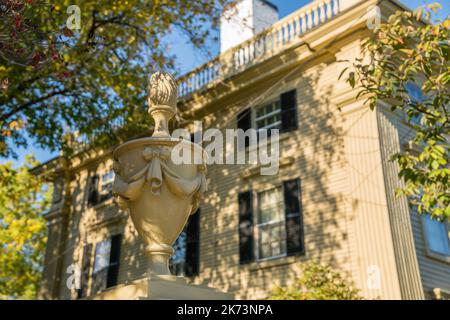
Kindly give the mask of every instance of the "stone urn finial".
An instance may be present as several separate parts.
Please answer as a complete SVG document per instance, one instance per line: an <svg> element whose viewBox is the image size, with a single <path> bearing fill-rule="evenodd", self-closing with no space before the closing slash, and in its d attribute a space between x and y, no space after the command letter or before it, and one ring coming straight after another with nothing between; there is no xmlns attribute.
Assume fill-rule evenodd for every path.
<svg viewBox="0 0 450 320"><path fill-rule="evenodd" d="M168 264L169 259L173 252L172 246L182 231L187 222L190 215L196 212L203 194L206 189L206 159L204 151L200 146L187 140L171 138L168 128L168 121L176 114L177 92L177 87L174 79L170 74L158 72L151 76L148 92L149 112L155 121L155 129L152 137L141 138L129 141L117 147L113 153L115 177L113 188L113 193L117 196L122 207L128 209L134 225L145 244L145 253L149 259L149 275L166 276L170 275ZM180 164L172 161L172 149L180 144L183 150L191 150L192 159L202 159L202 164L194 161Z"/></svg>
<svg viewBox="0 0 450 320"><path fill-rule="evenodd" d="M156 72L150 76L150 82L148 90L148 96L149 112L154 119L155 123L155 127L152 137L169 137L168 124L169 120L177 113L177 87L175 79L169 73L161 72Z"/></svg>

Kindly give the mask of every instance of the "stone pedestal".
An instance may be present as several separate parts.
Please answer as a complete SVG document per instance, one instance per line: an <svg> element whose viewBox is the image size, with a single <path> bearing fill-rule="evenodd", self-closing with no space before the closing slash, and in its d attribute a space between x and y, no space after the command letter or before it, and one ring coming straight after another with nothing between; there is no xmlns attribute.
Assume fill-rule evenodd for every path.
<svg viewBox="0 0 450 320"><path fill-rule="evenodd" d="M234 298L232 294L224 293L212 288L204 286L187 284L184 278L168 275L163 276L153 276L149 278L140 279L111 288L93 297L92 300L231 300Z"/></svg>

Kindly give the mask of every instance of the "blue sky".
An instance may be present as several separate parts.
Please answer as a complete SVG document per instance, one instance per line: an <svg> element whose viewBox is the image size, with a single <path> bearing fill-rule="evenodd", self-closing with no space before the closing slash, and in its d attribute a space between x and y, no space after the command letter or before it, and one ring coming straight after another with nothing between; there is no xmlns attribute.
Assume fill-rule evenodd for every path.
<svg viewBox="0 0 450 320"><path fill-rule="evenodd" d="M184 54L177 54L179 66L183 74L206 62L207 58L202 52L197 52L186 43L186 39L181 38L179 35L174 35L174 41L172 44L172 48L175 53L179 52ZM309 0L269 0L278 7L280 19L297 10L311 1ZM437 18L444 18L450 14L450 1L422 0L400 0L401 3L412 9L414 9L421 5L439 2L442 7ZM211 43L213 50L210 50L217 54L219 49L217 44Z"/></svg>
<svg viewBox="0 0 450 320"><path fill-rule="evenodd" d="M208 54L202 51L195 50L192 46L188 44L187 39L182 35L178 33L174 33L172 37L167 41L170 43L172 52L177 56L177 66L181 73L185 73L204 63L218 53L219 47L217 42L209 41L208 46L211 52ZM18 160L13 160L17 165L23 162L25 155L30 154L34 154L39 161L44 162L58 155L58 152L52 152L35 147L31 140L27 149L22 148L17 150L18 156L19 156ZM271 0L271 2L278 6L280 18L282 18L310 2L309 0ZM442 9L437 17L438 18L444 18L450 14L450 1L420 0L400 0L400 2L413 9L421 5L437 2L441 3ZM0 159L0 163L3 163L10 159Z"/></svg>

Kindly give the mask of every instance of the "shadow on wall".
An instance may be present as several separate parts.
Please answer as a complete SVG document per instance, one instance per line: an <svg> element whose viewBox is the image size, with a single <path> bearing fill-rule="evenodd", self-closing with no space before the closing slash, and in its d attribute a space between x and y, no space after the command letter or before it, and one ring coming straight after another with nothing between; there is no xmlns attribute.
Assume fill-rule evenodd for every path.
<svg viewBox="0 0 450 320"><path fill-rule="evenodd" d="M133 232L125 232L124 228L130 224L125 225L124 220L127 216L110 201L96 205L90 204L89 197L93 177L105 169L104 164L104 157L87 169L76 174L71 178L69 190L62 202L68 204L68 214L58 223L49 225L49 235L45 261L46 265L44 271L41 287L40 297L46 299L69 299L76 298L79 294L74 287L70 287L70 279L74 274L74 269L69 268L73 266L79 268L81 275L81 285L82 297L90 295L92 290L92 277L95 249L98 242L116 234L133 234ZM129 241L125 241L123 253L129 252L126 247ZM59 236L64 239L58 248ZM131 277L131 272L122 278ZM56 208L61 204L54 204ZM86 252L89 259L85 259ZM128 259L125 254L124 260Z"/></svg>
<svg viewBox="0 0 450 320"><path fill-rule="evenodd" d="M70 206L70 213L62 212L63 218L49 225L49 233L47 243L44 272L41 285L40 297L46 299L71 299L71 292L66 283L68 276L67 269L70 265L78 262L77 247L82 245L82 236L79 231L85 217L81 213L86 211L87 207L86 201L82 201L85 195L84 188L88 188L88 182L82 180L80 175L78 174L69 182L61 180L61 183L65 184L69 183L70 192L67 192L67 185L64 186L60 203L54 203L53 206L58 208L66 204Z"/></svg>
<svg viewBox="0 0 450 320"><path fill-rule="evenodd" d="M336 79L324 80L331 65L323 64L305 71L301 70L282 80L283 74L266 82L266 91L276 83L281 82L271 91L278 91L282 87L297 89L298 130L288 132L289 138L280 140L280 157L294 157L293 165L281 167L277 176L258 176L243 180L239 174L248 166L240 165L211 165L208 170L209 190L206 194L202 206L200 242L200 274L192 282L210 285L221 290L236 293L236 298L264 298L274 286L291 284L301 273L300 262L314 259L329 264L350 276L352 265L350 252L349 227L351 220L352 203L348 203L343 190L347 182L343 120L337 109L329 101ZM237 201L238 193L250 189L257 191L258 186L280 185L284 181L297 177L301 178L305 250L305 255L295 259L282 258L270 261L263 269L258 261L244 266L239 264L238 210ZM96 166L85 175L72 178L70 200L72 204L67 227L68 237L62 249L65 259L57 274L63 275L60 282L60 298L71 298L71 293L66 287L65 269L71 262L81 265L79 252L86 240L85 232L88 213L96 214L97 210L88 210L86 198L89 187L89 178L98 170ZM147 268L143 244L128 216L125 225L121 226L125 236L122 245L118 284L144 277ZM231 127L235 126L234 113L228 108L208 117L209 127L229 122ZM56 257L59 250L55 247L46 254ZM44 276L44 281L53 281L55 274Z"/></svg>
<svg viewBox="0 0 450 320"><path fill-rule="evenodd" d="M294 157L294 164L281 168L277 176L256 176L243 181L239 173L249 166L239 165L210 165L209 172L210 188L205 197L201 226L201 273L195 283L208 284L221 290L236 292L236 298L265 298L273 286L291 284L301 273L301 266L298 262L312 260L328 263L350 276L352 266L349 245L349 232L351 205L358 205L347 202L343 190L347 182L343 120L337 109L329 101L336 79L325 80L329 65L322 65L306 72L300 71L283 80L273 91L278 91L282 87L297 89L298 110L298 129L287 133L290 137L280 141L280 157ZM246 265L239 265L238 207L237 202L238 193L252 189L256 192L258 187L269 188L296 177L301 178L305 248L306 254L298 258L281 258L262 263L256 262ZM216 113L211 122L211 125L231 122L236 113L228 110ZM281 76L266 85L268 89L280 80ZM248 100L241 104L248 104Z"/></svg>

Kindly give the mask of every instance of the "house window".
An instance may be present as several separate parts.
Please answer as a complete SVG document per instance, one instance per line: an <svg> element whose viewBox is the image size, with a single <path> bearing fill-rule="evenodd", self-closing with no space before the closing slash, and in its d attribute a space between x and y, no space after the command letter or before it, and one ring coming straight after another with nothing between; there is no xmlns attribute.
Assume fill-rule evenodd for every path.
<svg viewBox="0 0 450 320"><path fill-rule="evenodd" d="M92 293L95 294L105 289L106 287L106 280L110 257L111 247L111 239L108 239L101 242L97 243L95 251L93 272L92 275L93 282L92 285Z"/></svg>
<svg viewBox="0 0 450 320"><path fill-rule="evenodd" d="M278 257L286 255L286 230L283 195L281 186L270 190L258 193L258 213L257 217L258 249L258 259L264 259Z"/></svg>
<svg viewBox="0 0 450 320"><path fill-rule="evenodd" d="M419 103L423 101L423 96L420 87L415 84L411 82L408 82L405 86L410 99L415 102Z"/></svg>
<svg viewBox="0 0 450 320"><path fill-rule="evenodd" d="M301 189L301 181L298 179L287 180L282 183L282 186L278 186L266 191L262 191L255 193L251 190L238 193L239 222L238 226L239 240L239 262L241 265L253 262L255 260L262 260L279 257L297 255L304 255L305 249Z"/></svg>
<svg viewBox="0 0 450 320"><path fill-rule="evenodd" d="M450 249L449 228L449 224L447 221L443 222L440 222L432 218L428 215L422 215L422 221L424 228L428 252L432 255L442 257L450 261Z"/></svg>
<svg viewBox="0 0 450 320"><path fill-rule="evenodd" d="M278 100L271 103L261 107L255 110L255 119L256 129L281 129L281 102L282 101Z"/></svg>
<svg viewBox="0 0 450 320"><path fill-rule="evenodd" d="M244 110L237 115L237 127L245 131L251 128L262 130L263 129L278 129L282 132L286 132L297 129L298 125L297 106L297 90L292 90L282 94L275 100L269 103L254 109L248 108Z"/></svg>
<svg viewBox="0 0 450 320"><path fill-rule="evenodd" d="M420 87L415 84L411 82L408 82L405 87L408 95L410 99L413 103L422 103L424 100L424 98L421 90ZM422 114L420 113L410 118L410 122L416 125L420 125Z"/></svg>
<svg viewBox="0 0 450 320"><path fill-rule="evenodd" d="M111 239L108 239L98 243L96 246L93 274L97 274L107 268L109 264L110 253L111 247Z"/></svg>
<svg viewBox="0 0 450 320"><path fill-rule="evenodd" d="M117 285L120 256L121 238L120 233L110 238L97 243L95 249L94 262L92 274L92 285L91 294L93 295L105 289Z"/></svg>
<svg viewBox="0 0 450 320"><path fill-rule="evenodd" d="M103 174L101 178L100 195L100 201L104 201L112 197L112 190L114 179L114 172L111 168L107 173Z"/></svg>
<svg viewBox="0 0 450 320"><path fill-rule="evenodd" d="M187 241L186 227L179 236L175 243L173 247L174 251L174 255L171 258L170 265L172 274L179 276L185 276L186 251L186 239Z"/></svg>
<svg viewBox="0 0 450 320"><path fill-rule="evenodd" d="M199 247L200 227L199 225L200 209L191 215L184 229L179 236L173 246L174 250L174 254L171 258L169 264L172 274L179 276L183 276L192 277L198 275L199 271Z"/></svg>

